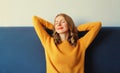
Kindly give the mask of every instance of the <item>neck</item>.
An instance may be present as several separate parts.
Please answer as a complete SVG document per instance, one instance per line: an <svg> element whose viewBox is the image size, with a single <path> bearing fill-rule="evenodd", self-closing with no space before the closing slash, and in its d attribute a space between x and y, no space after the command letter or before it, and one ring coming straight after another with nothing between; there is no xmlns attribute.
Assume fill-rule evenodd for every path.
<svg viewBox="0 0 120 73"><path fill-rule="evenodd" d="M67 40L69 35L68 33L62 33L64 34L59 34L62 41Z"/></svg>

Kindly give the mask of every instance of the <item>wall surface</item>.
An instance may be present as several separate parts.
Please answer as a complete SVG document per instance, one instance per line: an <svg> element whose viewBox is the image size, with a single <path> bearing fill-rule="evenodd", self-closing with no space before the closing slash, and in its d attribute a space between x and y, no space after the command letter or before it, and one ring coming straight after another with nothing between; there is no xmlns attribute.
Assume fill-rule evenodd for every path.
<svg viewBox="0 0 120 73"><path fill-rule="evenodd" d="M82 23L94 21L101 21L103 24L103 26L120 26L120 0L0 0L0 26L2 27L24 26L33 26L32 21L32 16L35 15L39 16L53 23L54 19L55 16L59 13L65 13L71 16L76 24L77 25L81 24Z"/></svg>

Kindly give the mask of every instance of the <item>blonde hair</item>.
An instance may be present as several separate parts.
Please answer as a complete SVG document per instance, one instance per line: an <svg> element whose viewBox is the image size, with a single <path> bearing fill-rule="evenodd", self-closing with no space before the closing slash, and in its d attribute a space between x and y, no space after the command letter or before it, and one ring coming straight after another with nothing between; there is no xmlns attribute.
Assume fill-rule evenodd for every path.
<svg viewBox="0 0 120 73"><path fill-rule="evenodd" d="M69 43L73 46L76 46L77 41L78 37L78 35L77 28L76 28L74 23L71 17L63 13L58 14L55 18L55 19L59 16L63 16L67 22L68 23L68 27L69 35L68 39L67 39ZM54 37L55 44L60 44L62 42L59 35L55 30L55 27L53 33L53 39Z"/></svg>

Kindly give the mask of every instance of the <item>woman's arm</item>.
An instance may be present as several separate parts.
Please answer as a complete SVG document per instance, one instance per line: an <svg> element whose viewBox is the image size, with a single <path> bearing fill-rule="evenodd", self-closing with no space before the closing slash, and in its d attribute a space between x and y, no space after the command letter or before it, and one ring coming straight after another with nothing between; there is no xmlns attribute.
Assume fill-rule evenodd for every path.
<svg viewBox="0 0 120 73"><path fill-rule="evenodd" d="M49 40L50 36L46 31L44 28L45 27L46 27L50 29L52 29L52 24L36 16L32 16L34 17L32 18L35 30L38 36L41 41L42 44L44 45L46 42L48 38Z"/></svg>
<svg viewBox="0 0 120 73"><path fill-rule="evenodd" d="M42 23L42 26L48 29L53 30L53 24L45 20L44 19L37 16L33 16L33 18L37 18L40 23L41 25Z"/></svg>
<svg viewBox="0 0 120 73"><path fill-rule="evenodd" d="M86 50L87 48L91 43L94 39L100 30L101 26L101 22L92 22L88 23L79 25L77 29L79 30L77 31L89 31L80 39L78 40L82 42Z"/></svg>

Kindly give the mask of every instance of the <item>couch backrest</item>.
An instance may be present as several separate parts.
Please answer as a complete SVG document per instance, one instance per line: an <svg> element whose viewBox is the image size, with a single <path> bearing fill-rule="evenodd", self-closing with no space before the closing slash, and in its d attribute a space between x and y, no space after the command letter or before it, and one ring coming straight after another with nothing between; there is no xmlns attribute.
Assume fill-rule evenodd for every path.
<svg viewBox="0 0 120 73"><path fill-rule="evenodd" d="M98 35L91 45L89 47L86 52L85 70L85 73L120 73L120 27L103 27Z"/></svg>
<svg viewBox="0 0 120 73"><path fill-rule="evenodd" d="M45 61L44 50L37 36L33 27L0 27L0 73L45 73L46 64ZM103 27L98 35L91 45L89 47L86 52L85 63L85 73L120 73L120 52L120 31L120 27Z"/></svg>
<svg viewBox="0 0 120 73"><path fill-rule="evenodd" d="M0 73L45 73L45 62L44 51L42 46L33 28L34 27L1 27L0 30Z"/></svg>

